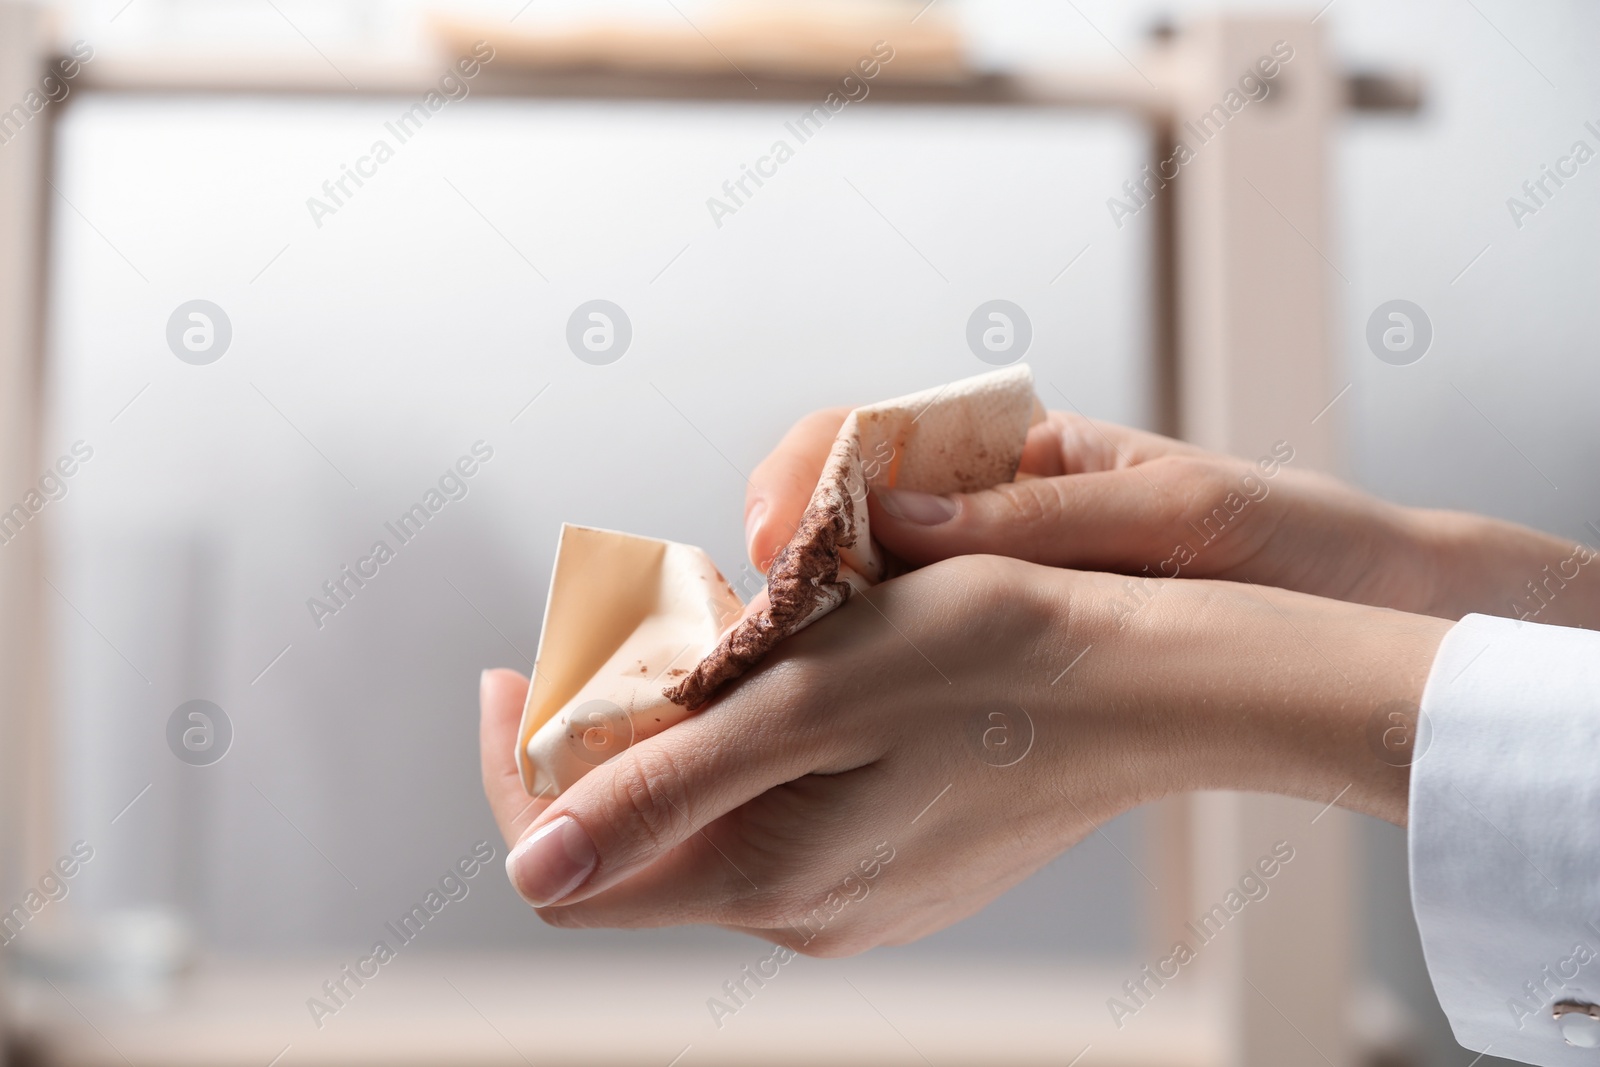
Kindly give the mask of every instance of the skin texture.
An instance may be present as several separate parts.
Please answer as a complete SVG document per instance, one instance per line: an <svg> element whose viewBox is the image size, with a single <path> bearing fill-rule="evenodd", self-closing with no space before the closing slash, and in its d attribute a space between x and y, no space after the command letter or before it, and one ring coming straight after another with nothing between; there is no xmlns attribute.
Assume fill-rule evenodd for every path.
<svg viewBox="0 0 1600 1067"><path fill-rule="evenodd" d="M1452 619L1475 611L1559 625L1600 626L1600 567L1583 565L1574 581L1549 574L1572 556L1574 544L1517 525L1470 514L1402 507L1368 496L1325 476L1297 469L1292 458L1269 477L1255 460L1214 454L1165 437L1054 411L1029 434L1018 482L984 492L951 497L957 516L933 527L904 520L884 508L880 494L870 497L872 533L889 551L918 566L965 553L996 553L1050 565L1130 573L1172 574L1172 566L1161 569L1179 542L1199 543L1196 530L1231 491L1244 496L1248 477L1268 492L1240 514L1241 521L1178 570L1182 577L1229 579ZM816 412L797 423L751 478L746 507L747 545L758 565L785 543L807 501L823 456L848 408Z"/></svg>
<svg viewBox="0 0 1600 1067"><path fill-rule="evenodd" d="M1293 458L1265 462L1213 455L1160 437L1057 413L1031 432L1018 484L952 498L873 497L872 532L892 553L921 568L878 586L794 637L696 716L598 766L557 800L529 800L517 779L513 745L528 681L510 670L485 671L481 690L484 787L508 844L511 879L547 923L565 927L718 924L818 956L913 940L970 914L1120 812L1171 793L1218 788L1273 792L1340 805L1404 824L1414 712L1447 621L1472 610L1514 615L1512 596L1573 553L1573 545L1494 520L1396 507L1294 467ZM802 419L753 475L746 517L752 560L763 566L792 534L846 408ZM1526 607L1538 622L1600 623L1599 561ZM1175 544L1193 549L1174 568ZM1226 530L1205 536L1207 516Z"/></svg>
<svg viewBox="0 0 1600 1067"><path fill-rule="evenodd" d="M1415 704L1447 622L1235 583L1154 580L1138 608L1130 607L1116 576L1055 569L999 557L967 555L882 584L786 642L776 656L701 713L595 769L553 803L530 802L516 779L512 747L526 681L512 671L487 672L483 685L485 785L508 842L568 816L582 828L599 858L577 887L538 913L552 925L628 927L708 922L755 934L809 954L837 955L923 936L976 910L1121 811L1172 792L1221 787L1281 792L1341 804L1398 821L1405 815L1406 771L1378 758L1367 727L1378 707L1397 699ZM998 707L1023 731L1016 708L1026 709L1035 735L1025 755L1011 766L994 766L981 741ZM877 878L869 895L832 917L827 895L853 891L846 878L883 843L893 850L892 876ZM547 896L522 873L515 853L510 868L521 891L543 904Z"/></svg>

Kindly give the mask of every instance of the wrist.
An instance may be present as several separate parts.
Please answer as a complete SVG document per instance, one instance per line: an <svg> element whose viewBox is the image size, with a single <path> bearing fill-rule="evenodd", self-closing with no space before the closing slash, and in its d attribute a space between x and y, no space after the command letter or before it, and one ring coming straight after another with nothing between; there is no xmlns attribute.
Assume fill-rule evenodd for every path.
<svg viewBox="0 0 1600 1067"><path fill-rule="evenodd" d="M1473 612L1557 625L1600 627L1600 556L1583 544L1564 540L1516 524L1467 513L1418 510L1412 517L1420 557L1417 565L1430 576L1432 591L1425 612L1453 620Z"/></svg>
<svg viewBox="0 0 1600 1067"><path fill-rule="evenodd" d="M1428 613L1437 591L1437 553L1430 537L1435 533L1430 512L1403 507L1363 493L1317 472L1285 472L1284 495L1279 505L1283 516L1276 540L1282 547L1276 567L1258 575L1244 574L1239 577L1265 585L1407 612Z"/></svg>
<svg viewBox="0 0 1600 1067"><path fill-rule="evenodd" d="M1122 653L1161 737L1144 774L1164 792L1199 789L1258 791L1328 801L1404 824L1409 784L1409 744L1428 673L1449 621L1233 583L1190 582L1162 594L1168 602L1132 621Z"/></svg>

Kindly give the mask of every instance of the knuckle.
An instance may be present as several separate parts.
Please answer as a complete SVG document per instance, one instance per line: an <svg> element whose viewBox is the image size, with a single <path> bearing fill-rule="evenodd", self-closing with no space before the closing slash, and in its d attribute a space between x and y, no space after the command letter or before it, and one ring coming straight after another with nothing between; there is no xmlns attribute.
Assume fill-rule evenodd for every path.
<svg viewBox="0 0 1600 1067"><path fill-rule="evenodd" d="M1011 556L974 554L951 558L925 569L943 585L942 596L948 600L969 603L995 596L1009 596L1008 590L1025 586L1027 574L1036 573L1038 565Z"/></svg>
<svg viewBox="0 0 1600 1067"><path fill-rule="evenodd" d="M1001 514L997 518L1003 523L1028 529L1057 526L1062 518L1062 500L1054 479L1033 479L1027 481L1010 483L1000 487Z"/></svg>
<svg viewBox="0 0 1600 1067"><path fill-rule="evenodd" d="M1222 464L1210 455L1173 454L1150 461L1147 468L1165 475L1163 484L1194 490L1199 490L1218 484L1223 478Z"/></svg>
<svg viewBox="0 0 1600 1067"><path fill-rule="evenodd" d="M732 904L733 918L742 925L760 928L788 928L794 915L799 914L803 907L798 896L790 888L765 886L760 888L753 888L737 897Z"/></svg>
<svg viewBox="0 0 1600 1067"><path fill-rule="evenodd" d="M759 715L750 717L749 725L756 727L774 720L795 716L816 696L827 675L817 668L816 657L794 653L797 647L804 651L808 643L819 639L814 635L807 637L803 632L794 636L794 644L778 653L740 683L740 688L746 690L753 703L760 706Z"/></svg>
<svg viewBox="0 0 1600 1067"><path fill-rule="evenodd" d="M658 847L670 843L674 826L688 817L688 799L684 777L676 760L667 750L658 746L644 746L618 762L611 781L611 831L622 840L635 842L646 847Z"/></svg>
<svg viewBox="0 0 1600 1067"><path fill-rule="evenodd" d="M1174 521L1180 521L1198 509L1208 506L1224 489L1228 474L1222 463L1208 455L1170 455L1151 461L1149 465Z"/></svg>
<svg viewBox="0 0 1600 1067"><path fill-rule="evenodd" d="M846 673L838 670L829 646L829 634L810 628L791 638L792 646L761 667L757 673L741 684L749 698L746 704L754 713L740 722L739 728L762 743L766 751L780 751L802 763L829 749L831 732L839 727L837 712L844 704L845 689L851 682Z"/></svg>
<svg viewBox="0 0 1600 1067"><path fill-rule="evenodd" d="M1053 410L1049 413L1048 420L1065 430L1069 430L1078 435L1085 436L1094 431L1095 423L1085 415L1077 411L1067 411Z"/></svg>

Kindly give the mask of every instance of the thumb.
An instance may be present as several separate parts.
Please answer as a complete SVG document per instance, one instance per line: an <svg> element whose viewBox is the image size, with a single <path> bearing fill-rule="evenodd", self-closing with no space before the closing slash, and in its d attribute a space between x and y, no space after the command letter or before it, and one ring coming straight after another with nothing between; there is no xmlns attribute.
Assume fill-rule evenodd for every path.
<svg viewBox="0 0 1600 1067"><path fill-rule="evenodd" d="M1112 471L1030 479L975 493L943 496L901 489L875 490L869 498L871 530L877 540L898 557L918 567L958 555L987 554L1007 556L1046 565L1094 569L1135 569L1155 559L1171 537L1164 496L1134 471L1126 468Z"/></svg>
<svg viewBox="0 0 1600 1067"><path fill-rule="evenodd" d="M794 737L775 745L770 722L764 730L751 713L776 709L741 700L741 713L731 714L732 693L723 702L621 752L611 760L589 771L548 807L507 857L507 871L520 896L536 907L576 903L621 882L676 848L716 819L762 793L811 771L819 746Z"/></svg>

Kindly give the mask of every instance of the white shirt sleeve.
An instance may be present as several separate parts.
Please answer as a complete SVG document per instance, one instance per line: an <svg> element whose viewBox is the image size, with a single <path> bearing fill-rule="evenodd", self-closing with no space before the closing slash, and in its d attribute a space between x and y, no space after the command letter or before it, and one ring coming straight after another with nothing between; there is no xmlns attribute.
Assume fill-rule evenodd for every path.
<svg viewBox="0 0 1600 1067"><path fill-rule="evenodd" d="M1410 784L1409 849L1413 905L1430 976L1457 1040L1471 1050L1541 1065L1600 1065L1600 1048L1571 1046L1563 1035L1600 1042L1600 1008L1589 1019L1581 1007L1600 1004L1600 633L1472 614L1450 629L1438 652L1424 691Z"/></svg>

